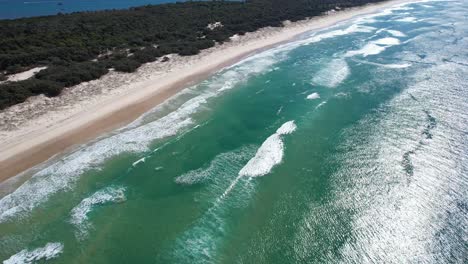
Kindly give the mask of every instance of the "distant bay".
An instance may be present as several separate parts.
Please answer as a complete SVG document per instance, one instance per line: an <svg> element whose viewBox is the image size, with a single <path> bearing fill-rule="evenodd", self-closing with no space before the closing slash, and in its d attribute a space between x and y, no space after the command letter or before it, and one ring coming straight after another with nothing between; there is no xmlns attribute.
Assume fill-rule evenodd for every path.
<svg viewBox="0 0 468 264"><path fill-rule="evenodd" d="M28 0L24 1L18 0L0 0L0 19L9 19L51 15L55 15L59 13L69 13L83 11L92 11L112 9L123 9L151 4L158 4L174 2L182 2L186 0Z"/></svg>

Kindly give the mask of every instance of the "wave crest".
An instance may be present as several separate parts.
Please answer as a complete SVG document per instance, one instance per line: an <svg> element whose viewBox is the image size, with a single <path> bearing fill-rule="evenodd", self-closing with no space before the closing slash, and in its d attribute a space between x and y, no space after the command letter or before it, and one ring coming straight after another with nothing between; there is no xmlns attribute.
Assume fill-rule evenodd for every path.
<svg viewBox="0 0 468 264"><path fill-rule="evenodd" d="M332 88L337 86L343 82L350 74L350 69L347 63L344 59L334 59L323 69L317 72L317 74L313 77L312 81L314 84L328 87Z"/></svg>
<svg viewBox="0 0 468 264"><path fill-rule="evenodd" d="M70 222L78 228L76 235L80 238L87 234L90 225L88 222L88 215L92 210L95 206L100 205L111 203L118 203L126 201L125 190L127 190L123 187L114 188L112 187L107 187L107 188L100 190L96 192L92 195L82 200L79 205L72 209L71 214L71 218Z"/></svg>
<svg viewBox="0 0 468 264"><path fill-rule="evenodd" d="M60 243L47 243L44 247L33 249L35 250L29 250L25 249L19 252L12 256L8 259L3 262L5 264L24 264L35 263L40 260L49 260L58 257L63 251L64 246Z"/></svg>
<svg viewBox="0 0 468 264"><path fill-rule="evenodd" d="M297 128L294 121L290 121L283 124L274 134L267 138L257 151L256 155L239 171L239 176L248 176L253 177L262 176L268 174L273 168L275 166L281 162L283 157L284 151L284 145L281 136L284 135L293 133Z"/></svg>

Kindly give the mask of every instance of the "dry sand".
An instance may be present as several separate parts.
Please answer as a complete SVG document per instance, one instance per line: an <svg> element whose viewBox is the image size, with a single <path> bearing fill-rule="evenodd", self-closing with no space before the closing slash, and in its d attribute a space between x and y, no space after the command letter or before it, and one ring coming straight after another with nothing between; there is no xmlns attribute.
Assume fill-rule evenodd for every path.
<svg viewBox="0 0 468 264"><path fill-rule="evenodd" d="M324 28L360 15L372 13L384 8L404 2L406 0L395 0L353 8L306 20L286 24L281 28L266 28L241 36L234 36L231 41L204 51L197 55L188 57L173 55L167 63L158 61L144 65L135 73L128 74L112 72L96 80L65 89L60 97L48 98L41 96L32 97L25 102L11 107L0 112L0 182L28 169L75 145L84 143L98 136L128 123L184 88L202 80L224 67L228 66L252 54L290 40L305 32Z"/></svg>

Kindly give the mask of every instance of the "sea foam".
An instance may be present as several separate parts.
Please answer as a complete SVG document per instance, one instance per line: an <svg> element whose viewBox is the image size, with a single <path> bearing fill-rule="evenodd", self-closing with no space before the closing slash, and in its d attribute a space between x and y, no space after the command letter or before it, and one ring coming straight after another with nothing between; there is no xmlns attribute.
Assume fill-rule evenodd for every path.
<svg viewBox="0 0 468 264"><path fill-rule="evenodd" d="M246 148L241 148L241 149L219 154L212 160L208 166L204 166L200 168L193 170L187 172L177 177L175 180L176 183L182 185L192 185L208 181L216 181L227 175L237 174L240 167L248 160L248 156L251 152L248 147Z"/></svg>
<svg viewBox="0 0 468 264"><path fill-rule="evenodd" d="M328 102L326 101L324 101L322 102L315 107L315 109L319 109L320 108Z"/></svg>
<svg viewBox="0 0 468 264"><path fill-rule="evenodd" d="M25 249L19 252L12 256L8 259L2 262L5 264L29 264L35 263L40 260L49 260L58 257L63 251L64 246L60 243L47 243L44 247L33 249L35 250L29 250Z"/></svg>
<svg viewBox="0 0 468 264"><path fill-rule="evenodd" d="M358 55L363 55L361 56L365 57L372 55L376 55L379 54L385 50L389 47L396 45L399 45L400 43L399 39L394 38L390 37L385 37L387 38L383 38L372 41L368 43L363 47L361 49L357 50L348 51L345 55L345 57L350 57Z"/></svg>
<svg viewBox="0 0 468 264"><path fill-rule="evenodd" d="M413 23L419 21L414 17L406 17L404 18L403 18L395 20L396 21L400 22L404 22Z"/></svg>
<svg viewBox="0 0 468 264"><path fill-rule="evenodd" d="M407 68L413 65L409 63L393 64L384 64L367 61L359 60L354 60L357 62L365 64L372 65L385 68L396 69L400 69Z"/></svg>
<svg viewBox="0 0 468 264"><path fill-rule="evenodd" d="M332 38L345 35L356 33L367 33L372 32L376 30L376 28L368 26L366 26L358 24L354 24L350 26L342 29L331 30L333 31L321 32L312 34L310 37L292 43L291 45L295 46L300 45L308 45L314 43L319 42L323 40Z"/></svg>
<svg viewBox="0 0 468 264"><path fill-rule="evenodd" d="M312 100L321 98L320 97L320 95L319 94L315 92L316 93L313 93L307 96L307 99Z"/></svg>
<svg viewBox="0 0 468 264"><path fill-rule="evenodd" d="M334 59L327 65L322 69L316 73L312 80L313 84L324 86L332 88L337 86L341 83L347 78L350 73L350 69L347 63L344 59Z"/></svg>
<svg viewBox="0 0 468 264"><path fill-rule="evenodd" d="M399 39L390 37L386 37L386 38L379 39L374 41L373 43L379 45L391 46L400 44L400 43Z"/></svg>
<svg viewBox="0 0 468 264"><path fill-rule="evenodd" d="M28 212L51 195L59 191L67 189L77 180L79 175L92 168L99 169L99 166L107 159L118 154L125 152L139 152L148 150L148 145L154 140L174 135L181 129L192 124L192 120L188 117L203 101L197 101L182 107L177 111L170 114L156 121L147 124L109 137L101 140L87 147L82 148L41 170L12 193L4 197L0 201L0 222L5 221L19 214Z"/></svg>
<svg viewBox="0 0 468 264"><path fill-rule="evenodd" d="M385 30L393 36L396 37L406 37L406 34L402 33L401 31L393 30Z"/></svg>
<svg viewBox="0 0 468 264"><path fill-rule="evenodd" d="M282 136L293 133L297 128L294 121L288 121L281 126L274 134L267 138L257 151L254 157L240 170L239 175L242 176L248 176L253 177L262 176L268 174L273 168L275 166L281 162L284 154L284 145L282 140Z"/></svg>
<svg viewBox="0 0 468 264"><path fill-rule="evenodd" d="M88 214L92 211L95 206L102 205L110 203L118 203L122 202L126 200L125 191L125 187L109 187L104 189L103 189L96 192L89 197L82 200L76 207L72 209L71 214L71 218L70 222L79 230L76 233L77 237L81 238L86 235L90 226L88 222Z"/></svg>
<svg viewBox="0 0 468 264"><path fill-rule="evenodd" d="M367 44L362 48L358 50L348 51L345 56L348 57L357 55L361 55L364 57L366 57L370 55L376 55L384 51L386 48L382 46L377 45L373 43L368 43L370 44Z"/></svg>

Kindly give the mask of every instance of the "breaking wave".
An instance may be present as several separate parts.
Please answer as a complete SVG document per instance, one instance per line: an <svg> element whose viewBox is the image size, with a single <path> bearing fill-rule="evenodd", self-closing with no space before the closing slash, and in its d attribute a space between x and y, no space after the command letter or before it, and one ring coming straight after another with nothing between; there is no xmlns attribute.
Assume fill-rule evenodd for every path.
<svg viewBox="0 0 468 264"><path fill-rule="evenodd" d="M404 18L403 18L395 20L395 21L402 22L409 22L407 23L419 22L417 21L419 20L414 17L406 17Z"/></svg>
<svg viewBox="0 0 468 264"><path fill-rule="evenodd" d="M273 167L280 163L282 161L284 149L283 142L281 137L284 135L293 133L297 128L294 121L288 121L282 125L279 129L264 142L257 151L256 155L240 170L239 175L242 176L248 176L253 177L262 176L267 174L271 171Z"/></svg>
<svg viewBox="0 0 468 264"><path fill-rule="evenodd" d="M312 100L321 98L320 97L320 95L319 94L315 92L316 93L313 93L307 96L307 99Z"/></svg>
<svg viewBox="0 0 468 264"><path fill-rule="evenodd" d="M365 64L372 65L385 68L396 69L400 69L407 68L413 65L410 63L392 64L385 64L373 62L361 60L354 60L354 61Z"/></svg>
<svg viewBox="0 0 468 264"><path fill-rule="evenodd" d="M170 254L170 259L183 263L190 261L197 263L211 263L216 262L216 252L222 240L226 234L226 216L229 212L229 208L233 206L237 207L246 202L253 188L251 181L247 180L246 176L254 177L264 175L270 172L273 167L281 162L283 155L283 143L281 137L285 135L293 133L296 129L295 121L288 121L278 128L276 132L265 141L257 151L254 157L248 161L246 165L242 168L236 177L214 203L212 207L196 222L194 226L185 232L176 242L175 249ZM184 184L193 184L210 178L216 176L223 179L222 175L232 174L232 168L239 167L239 163L245 156L244 154L249 152L242 148L239 152L229 153L224 153L217 156L206 169L200 169L189 172L177 178L176 182ZM234 187L243 184L241 191L229 199L225 199L228 193L232 192ZM227 172L222 171L227 167Z"/></svg>
<svg viewBox="0 0 468 264"><path fill-rule="evenodd" d="M391 46L400 44L400 43L399 39L394 38L390 37L386 37L386 38L379 39L373 42L374 44L387 46Z"/></svg>
<svg viewBox="0 0 468 264"><path fill-rule="evenodd" d="M396 37L406 37L406 34L402 33L401 31L393 30L385 30L393 36Z"/></svg>
<svg viewBox="0 0 468 264"><path fill-rule="evenodd" d="M242 166L243 162L245 162L247 154L251 152L245 148L241 148L241 149L230 152L220 154L213 159L210 163L208 167L203 167L198 169L192 170L182 175L178 176L175 180L176 184L187 185L192 185L208 181L212 181L216 179L213 178L218 178L222 175L226 175L234 172L238 168Z"/></svg>
<svg viewBox="0 0 468 264"><path fill-rule="evenodd" d="M180 237L176 239L174 247L171 251L163 253L161 263L173 262L182 263L216 263L216 252L220 244L226 235L226 220L231 208L242 206L247 202L254 189L252 182L238 178L238 172L254 153L256 149L252 146L245 146L230 152L220 154L213 159L208 167L194 170L176 178L176 182L180 184L189 185L199 183L210 184L206 191L201 193L205 200L211 200L213 201L208 210L202 214L191 227L182 233ZM233 182L239 183L239 191L229 199L220 199L223 193Z"/></svg>
<svg viewBox="0 0 468 264"><path fill-rule="evenodd" d="M336 87L344 81L348 77L351 72L349 67L347 63L344 59L334 59L324 68L316 73L312 80L312 83L318 85L329 87L331 88Z"/></svg>
<svg viewBox="0 0 468 264"><path fill-rule="evenodd" d="M126 201L125 191L124 187L113 188L115 187L109 187L98 191L89 197L82 200L79 205L72 209L71 214L71 218L70 222L78 229L75 235L79 238L83 238L87 234L89 229L91 225L88 221L88 214L92 211L95 206L102 205L112 203L118 203Z"/></svg>
<svg viewBox="0 0 468 264"><path fill-rule="evenodd" d="M51 195L59 191L66 189L77 180L79 175L92 168L98 169L103 162L111 157L124 152L138 152L147 151L150 143L156 139L160 139L174 135L180 130L192 124L192 120L188 115L192 114L206 100L192 100L188 102L176 111L160 119L139 127L128 130L101 140L87 147L82 148L41 170L12 193L4 197L0 201L0 223L20 213L24 213L28 212Z"/></svg>
<svg viewBox="0 0 468 264"><path fill-rule="evenodd" d="M35 250L29 250L25 249L19 252L12 256L8 259L2 262L5 264L31 264L41 260L49 260L58 257L63 251L64 246L60 243L47 243L44 247L33 249Z"/></svg>
<svg viewBox="0 0 468 264"><path fill-rule="evenodd" d="M358 50L356 50L348 51L345 55L345 57L349 57L359 55L363 55L361 56L366 57L371 55L375 55L379 54L384 51L389 47L400 44L399 40L395 38L387 37L388 38L377 39L379 40L372 41L364 46L364 47Z"/></svg>

